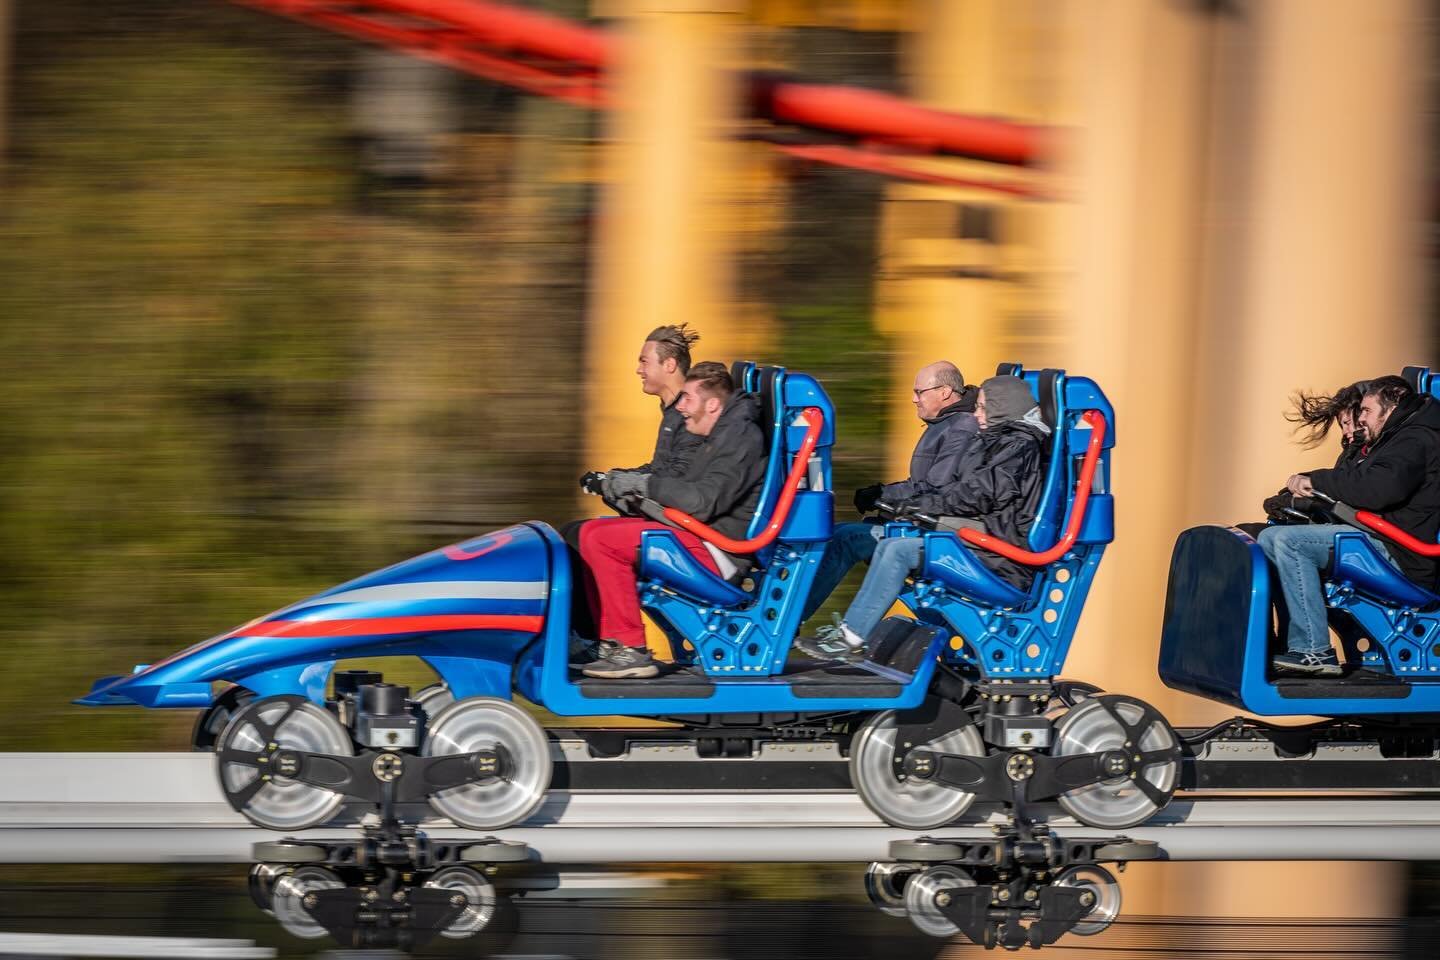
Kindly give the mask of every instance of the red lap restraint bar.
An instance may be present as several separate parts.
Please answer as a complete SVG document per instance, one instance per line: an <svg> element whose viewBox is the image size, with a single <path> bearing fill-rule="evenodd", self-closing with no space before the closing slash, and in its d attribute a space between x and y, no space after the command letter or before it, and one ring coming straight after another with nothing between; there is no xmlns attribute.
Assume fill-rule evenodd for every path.
<svg viewBox="0 0 1440 960"><path fill-rule="evenodd" d="M1440 543L1427 543L1418 539L1401 528L1370 511L1355 510L1355 519L1361 525L1371 529L1401 546L1417 554L1428 557L1440 557Z"/></svg>
<svg viewBox="0 0 1440 960"><path fill-rule="evenodd" d="M747 540L735 540L724 535L690 515L672 507L664 508L664 517L679 527L729 553L739 555L754 553L772 543L788 518L800 482L806 474L810 458L824 425L824 415L820 409L811 407L801 412L808 425L807 432L795 457L768 524L758 535ZM788 424L781 429L788 429Z"/></svg>
<svg viewBox="0 0 1440 960"><path fill-rule="evenodd" d="M1093 482L1107 429L1107 421L1099 410L1088 410L1082 416L1082 420L1091 425L1091 434L1077 482L1075 498L1064 535L1054 546L1043 552L1032 552L998 539L988 534L969 529L962 529L958 535L965 542L991 551L1018 563L1031 566L1043 566L1058 560L1074 545L1083 524Z"/></svg>

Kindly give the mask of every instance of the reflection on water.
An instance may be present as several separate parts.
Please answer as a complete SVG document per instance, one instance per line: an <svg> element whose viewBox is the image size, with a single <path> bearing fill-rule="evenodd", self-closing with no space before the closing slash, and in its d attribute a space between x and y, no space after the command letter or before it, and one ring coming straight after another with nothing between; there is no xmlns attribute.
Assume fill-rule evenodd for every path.
<svg viewBox="0 0 1440 960"><path fill-rule="evenodd" d="M972 946L946 943L918 935L906 920L884 916L836 886L836 896L817 899L733 899L725 886L701 875L671 875L663 883L598 884L574 894L518 897L501 923L472 940L433 942L415 955L616 960L627 958L675 958L679 960L891 960L995 956ZM330 940L301 941L288 936L251 902L245 887L245 867L137 868L105 876L90 868L28 868L39 880L0 888L0 934L20 933L222 939L249 941L277 956L391 957L394 951L348 951ZM1440 922L1433 918L1386 921L1227 920L1123 917L1097 937L1065 937L1047 956L1274 958L1433 958L1440 950Z"/></svg>

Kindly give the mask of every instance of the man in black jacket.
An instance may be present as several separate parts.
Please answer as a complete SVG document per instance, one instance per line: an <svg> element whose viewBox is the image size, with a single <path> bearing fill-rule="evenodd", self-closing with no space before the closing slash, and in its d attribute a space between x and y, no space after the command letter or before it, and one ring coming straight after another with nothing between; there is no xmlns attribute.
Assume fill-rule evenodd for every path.
<svg viewBox="0 0 1440 960"><path fill-rule="evenodd" d="M980 529L1013 544L1023 544L1035 517L1044 479L1044 443L1050 432L1026 383L1018 377L998 376L983 382L976 411L980 431L960 462L956 481L911 499L915 512L932 514L951 520L950 526ZM860 656L867 640L901 592L909 575L921 566L924 547L923 537L884 538L878 545L864 582L839 625L822 629L815 638L798 640L796 648L819 659ZM976 557L1019 590L1029 589L1034 571L990 552L976 548Z"/></svg>
<svg viewBox="0 0 1440 960"><path fill-rule="evenodd" d="M751 394L736 394L730 374L721 363L705 362L692 367L677 403L688 431L702 440L683 475L662 476L638 471L610 471L603 482L605 498L624 504L642 498L686 512L730 538L743 538L757 506L766 465L763 435L758 423L759 402ZM584 524L579 533L579 552L591 576L584 581L600 640L596 659L582 668L586 676L609 678L639 678L655 676L659 672L646 645L635 570L641 532L648 529L674 529L639 517ZM719 574L719 566L701 539L681 529L674 534L698 562Z"/></svg>
<svg viewBox="0 0 1440 960"><path fill-rule="evenodd" d="M958 479L961 460L980 429L974 414L978 392L976 387L966 385L959 369L950 361L939 361L923 367L916 375L911 397L918 417L926 426L912 454L908 479L864 487L855 492L854 505L862 517L881 501L897 506L942 488ZM870 561L883 534L883 526L872 523L844 523L835 528L817 570L802 616L802 621L813 615L856 564Z"/></svg>
<svg viewBox="0 0 1440 960"><path fill-rule="evenodd" d="M1361 456L1327 468L1290 476L1287 489L1298 498L1319 493L1357 509L1372 511L1424 542L1435 542L1440 528L1440 406L1430 397L1417 396L1403 378L1388 376L1367 383L1358 419L1370 439ZM1358 529L1337 523L1268 527L1259 535L1258 544L1276 568L1290 619L1286 651L1273 658L1272 665L1279 672L1336 677L1342 671L1329 639L1321 571L1331 564L1334 534ZM1379 553L1389 558L1408 579L1427 590L1435 590L1440 569L1436 561L1367 534Z"/></svg>

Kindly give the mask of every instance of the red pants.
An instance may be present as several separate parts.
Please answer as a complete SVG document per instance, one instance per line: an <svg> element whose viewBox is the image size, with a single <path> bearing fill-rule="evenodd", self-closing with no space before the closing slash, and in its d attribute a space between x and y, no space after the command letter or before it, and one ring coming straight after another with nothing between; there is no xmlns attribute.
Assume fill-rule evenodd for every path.
<svg viewBox="0 0 1440 960"><path fill-rule="evenodd" d="M600 638L614 640L626 646L641 647L645 645L645 630L638 594L636 568L641 531L670 529L688 552L707 569L718 574L718 567L701 540L691 534L652 521L636 518L605 518L586 522L581 526L578 537L579 551L589 573L589 577L577 576L573 579L583 582Z"/></svg>

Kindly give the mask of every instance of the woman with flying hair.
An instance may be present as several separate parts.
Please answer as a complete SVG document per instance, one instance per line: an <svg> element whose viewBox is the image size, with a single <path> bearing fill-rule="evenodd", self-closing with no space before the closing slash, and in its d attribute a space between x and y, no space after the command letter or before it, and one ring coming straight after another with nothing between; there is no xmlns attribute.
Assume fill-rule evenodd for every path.
<svg viewBox="0 0 1440 960"><path fill-rule="evenodd" d="M1334 466L1338 467L1364 458L1367 439L1358 420L1359 407L1368 381L1360 381L1341 388L1330 395L1297 392L1293 398L1294 408L1285 418L1295 424L1295 432L1304 434L1300 444L1307 449L1314 449L1326 440L1332 428L1338 427L1341 434L1341 449ZM1297 502L1288 489L1282 489L1264 501L1263 508L1269 520L1280 523L1311 522L1307 519L1319 506L1307 499ZM1257 537L1268 523L1248 522L1235 525L1253 537ZM1323 520L1329 519L1321 508L1315 519Z"/></svg>
<svg viewBox="0 0 1440 960"><path fill-rule="evenodd" d="M1306 433L1301 445L1310 450L1325 441L1332 427L1340 428L1342 448L1336 463L1336 467L1362 455L1367 439L1358 420L1358 411L1368 381L1360 381L1341 388L1331 395L1312 395L1300 390L1294 398L1295 408L1286 418L1296 424L1295 431Z"/></svg>

